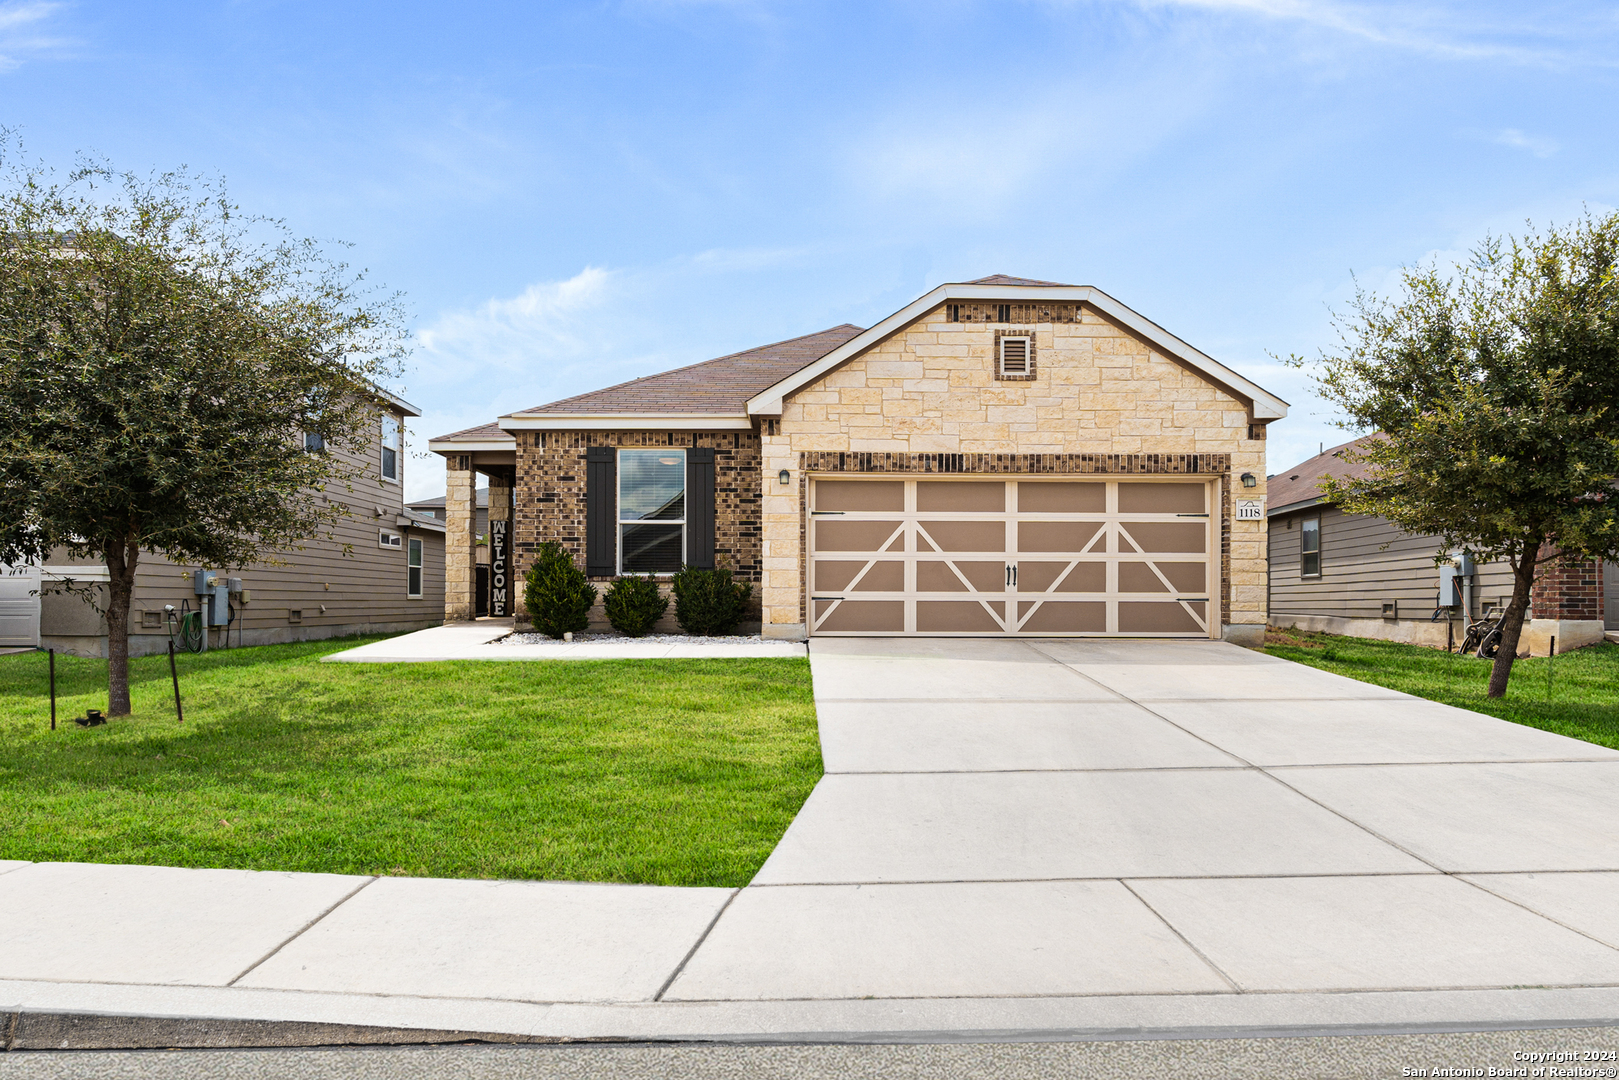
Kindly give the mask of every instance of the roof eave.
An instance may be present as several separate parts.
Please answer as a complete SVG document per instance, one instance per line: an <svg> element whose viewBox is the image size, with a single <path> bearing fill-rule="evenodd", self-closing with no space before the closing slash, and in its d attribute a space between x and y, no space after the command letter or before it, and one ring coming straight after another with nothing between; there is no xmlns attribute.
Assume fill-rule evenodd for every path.
<svg viewBox="0 0 1619 1080"><path fill-rule="evenodd" d="M749 399L746 410L754 417L780 416L785 397L820 378L945 301L961 299L1062 300L1085 302L1106 316L1248 400L1256 421L1268 422L1286 417L1289 404L1092 286L1035 286L979 285L961 283L941 285L804 368Z"/></svg>
<svg viewBox="0 0 1619 1080"><path fill-rule="evenodd" d="M1321 505L1332 505L1324 496L1267 508L1267 517L1271 517Z"/></svg>
<svg viewBox="0 0 1619 1080"><path fill-rule="evenodd" d="M503 438L493 438L487 437L471 440L435 439L428 442L427 447L428 451L442 454L484 451L515 451L516 443L515 437L508 436Z"/></svg>
<svg viewBox="0 0 1619 1080"><path fill-rule="evenodd" d="M614 431L709 431L752 430L755 421L746 413L705 414L687 413L621 413L557 414L524 415L516 414L499 417L497 422L503 430Z"/></svg>

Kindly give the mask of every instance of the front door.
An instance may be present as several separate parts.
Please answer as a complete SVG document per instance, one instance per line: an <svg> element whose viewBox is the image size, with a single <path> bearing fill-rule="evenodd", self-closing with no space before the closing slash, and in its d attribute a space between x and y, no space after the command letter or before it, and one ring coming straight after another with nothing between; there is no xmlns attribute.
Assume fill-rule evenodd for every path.
<svg viewBox="0 0 1619 1080"><path fill-rule="evenodd" d="M827 477L812 478L809 531L809 605L811 634L855 634L1211 637L1218 633L1214 482L1203 480L993 478L905 479Z"/></svg>

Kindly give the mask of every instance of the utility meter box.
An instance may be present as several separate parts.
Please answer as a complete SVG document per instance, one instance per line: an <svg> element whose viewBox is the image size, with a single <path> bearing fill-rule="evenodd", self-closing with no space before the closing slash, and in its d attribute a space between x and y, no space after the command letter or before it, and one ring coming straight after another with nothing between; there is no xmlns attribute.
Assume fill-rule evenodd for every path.
<svg viewBox="0 0 1619 1080"><path fill-rule="evenodd" d="M1456 566L1452 561L1439 565L1439 589L1437 603L1438 608L1445 608L1457 606L1462 602L1460 591L1459 577Z"/></svg>
<svg viewBox="0 0 1619 1080"><path fill-rule="evenodd" d="M219 582L217 572L205 570L195 570L193 574L194 595L203 596L211 592Z"/></svg>

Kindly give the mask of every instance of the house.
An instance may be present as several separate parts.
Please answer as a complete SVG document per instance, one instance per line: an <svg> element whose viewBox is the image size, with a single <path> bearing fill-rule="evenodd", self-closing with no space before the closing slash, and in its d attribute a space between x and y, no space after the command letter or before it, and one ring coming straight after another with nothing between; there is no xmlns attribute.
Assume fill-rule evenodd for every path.
<svg viewBox="0 0 1619 1080"><path fill-rule="evenodd" d="M498 417L487 424L429 441L447 464L446 619L468 619L474 611L474 475L490 477L491 613L515 611L515 583L544 541L560 543L595 582L630 573L668 574L684 565L726 567L753 584L764 635L1151 635L1262 641L1265 619L1265 427L1286 415L1286 403L1096 288L997 276L939 286L870 328L843 325Z"/></svg>
<svg viewBox="0 0 1619 1080"><path fill-rule="evenodd" d="M144 550L138 563L130 616L130 656L166 651L169 640L168 606L196 611L204 604L196 571L215 571L220 590L208 599L216 613L209 646L250 645L421 629L444 621L444 522L408 511L402 493L405 458L401 441L405 418L421 415L411 404L383 392L376 436L362 476L348 490L333 484L327 495L347 502L351 514L335 526L330 537L311 539L300 549L278 553L286 565L256 565L241 569L182 566ZM84 656L107 656L107 626L102 616L108 573L104 563L70 558L59 550L40 569L38 646ZM307 450L342 454L312 432L304 437Z"/></svg>
<svg viewBox="0 0 1619 1080"><path fill-rule="evenodd" d="M1351 479L1366 475L1367 465L1343 459L1366 438L1338 445L1269 479L1269 605L1271 625L1444 647L1462 637L1463 618L1488 614L1507 605L1513 589L1513 574L1505 561L1479 563L1449 586L1449 596L1441 596L1440 543L1436 537L1408 534L1384 518L1349 514L1328 503L1320 490L1324 477ZM1555 635L1559 652L1602 641L1604 629L1619 630L1619 565L1584 562L1552 565L1544 570L1533 591L1524 645L1532 655L1544 655Z"/></svg>
<svg viewBox="0 0 1619 1080"><path fill-rule="evenodd" d="M488 501L489 489L486 485L477 489L475 493L475 567L476 573L475 592L476 600L475 615L480 617L488 614L489 589ZM445 522L446 495L409 502L406 507L412 513L434 518L440 522Z"/></svg>

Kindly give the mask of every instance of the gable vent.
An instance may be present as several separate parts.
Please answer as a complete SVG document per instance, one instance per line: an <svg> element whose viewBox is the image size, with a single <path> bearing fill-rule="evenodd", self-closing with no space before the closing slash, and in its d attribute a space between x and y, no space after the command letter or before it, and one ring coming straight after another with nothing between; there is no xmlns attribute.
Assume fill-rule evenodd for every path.
<svg viewBox="0 0 1619 1080"><path fill-rule="evenodd" d="M1004 337L999 340L1000 350L999 361L1000 375L1027 375L1030 370L1029 341L1028 337Z"/></svg>

